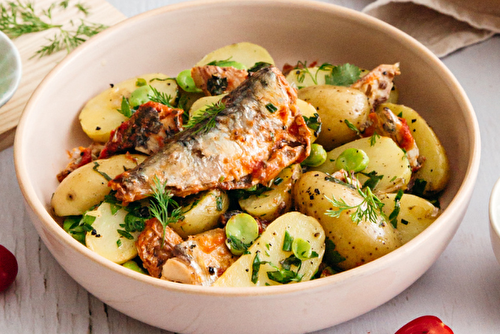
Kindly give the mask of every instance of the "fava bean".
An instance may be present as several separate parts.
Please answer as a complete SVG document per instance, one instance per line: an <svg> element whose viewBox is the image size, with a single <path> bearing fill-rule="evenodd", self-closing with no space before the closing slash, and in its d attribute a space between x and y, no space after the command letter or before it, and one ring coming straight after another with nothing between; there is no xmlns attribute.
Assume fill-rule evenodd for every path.
<svg viewBox="0 0 500 334"><path fill-rule="evenodd" d="M177 83L184 91L193 93L202 92L202 90L196 87L196 86L192 77L191 76L191 71L192 70L188 69L187 70L181 71L178 75L176 79Z"/></svg>
<svg viewBox="0 0 500 334"><path fill-rule="evenodd" d="M294 254L297 258L301 260L305 260L311 258L312 256L312 251L310 243L303 239L299 238L295 238L292 243L292 250Z"/></svg>
<svg viewBox="0 0 500 334"><path fill-rule="evenodd" d="M323 147L323 146L319 144L313 143L311 147L310 155L300 164L306 166L317 167L321 165L326 161L327 157L327 153Z"/></svg>
<svg viewBox="0 0 500 334"><path fill-rule="evenodd" d="M127 261L128 262L123 263L123 266L127 268L143 274L147 274L146 273L135 261L131 260Z"/></svg>
<svg viewBox="0 0 500 334"><path fill-rule="evenodd" d="M362 150L354 148L349 148L342 152L338 157L336 163L336 167L338 170L343 169L347 171L359 172L363 170L368 166L369 162L369 158L366 153Z"/></svg>
<svg viewBox="0 0 500 334"><path fill-rule="evenodd" d="M259 235L259 226L257 222L253 217L248 214L244 213L240 213L231 217L228 221L225 228L226 234L226 244L231 251L235 255L239 255L243 254L245 250Z"/></svg>
<svg viewBox="0 0 500 334"><path fill-rule="evenodd" d="M148 85L147 85L139 87L132 92L130 97L129 100L130 105L134 108L143 104L149 101L150 101L148 95L152 94L152 90L150 86Z"/></svg>

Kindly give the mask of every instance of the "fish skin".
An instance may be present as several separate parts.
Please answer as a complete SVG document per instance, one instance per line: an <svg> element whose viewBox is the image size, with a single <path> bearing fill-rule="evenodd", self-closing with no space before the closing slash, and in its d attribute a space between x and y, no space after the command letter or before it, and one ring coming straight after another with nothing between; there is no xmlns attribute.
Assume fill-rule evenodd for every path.
<svg viewBox="0 0 500 334"><path fill-rule="evenodd" d="M191 75L197 87L203 90L206 95L218 95L230 92L240 85L248 76L248 71L237 69L233 67L222 67L210 65L205 65L203 66L196 66L191 69ZM218 88L211 87L211 82L215 82L225 82L225 85Z"/></svg>
<svg viewBox="0 0 500 334"><path fill-rule="evenodd" d="M296 104L297 94L295 89L291 87L278 69L274 67L269 67L256 72L222 100L226 108L216 116L216 126L206 131L200 131L208 119L170 138L160 151L132 170L124 172L109 183L110 187L117 192L116 197L124 202L132 202L152 195L156 177L174 196L184 197L205 190L218 188L227 190L247 188L258 183L266 184L284 168L294 163L303 161L310 153L311 134ZM265 107L271 103L278 109L272 113Z"/></svg>

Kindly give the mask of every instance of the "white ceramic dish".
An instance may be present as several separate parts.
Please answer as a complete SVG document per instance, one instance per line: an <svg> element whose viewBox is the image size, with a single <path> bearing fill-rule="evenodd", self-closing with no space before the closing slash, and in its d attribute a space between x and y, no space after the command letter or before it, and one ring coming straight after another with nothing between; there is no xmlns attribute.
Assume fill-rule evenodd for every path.
<svg viewBox="0 0 500 334"><path fill-rule="evenodd" d="M48 75L37 89L28 103L17 131L15 146L15 160L18 179L37 231L58 262L75 280L105 303L130 316L155 326L177 332L216 333L300 333L332 326L367 312L391 299L417 280L435 261L453 237L467 208L477 176L480 152L479 130L473 109L462 88L447 68L423 46L402 32L380 21L354 11L318 2L257 0L253 1L202 1L164 7L130 19L98 35L73 52ZM56 175L67 162L64 151L88 141L79 126L78 113L85 102L112 83L145 73L159 71L172 75L190 67L205 54L219 47L239 41L249 41L262 45L270 51L279 66L299 60L316 60L337 63L350 62L369 69L381 63L401 62L402 75L397 79L401 102L418 110L434 128L448 153L452 170L450 182L441 199L445 211L429 228L404 246L377 260L354 269L323 279L284 286L252 288L207 288L167 282L136 273L102 258L77 242L56 223L49 211L50 197L57 185Z"/></svg>
<svg viewBox="0 0 500 334"><path fill-rule="evenodd" d="M14 94L20 82L22 74L22 66L20 54L14 44L4 33L0 31L0 103L0 107L7 103Z"/></svg>
<svg viewBox="0 0 500 334"><path fill-rule="evenodd" d="M489 204L490 233L491 242L494 253L499 263L500 263L500 179L495 184L492 191Z"/></svg>

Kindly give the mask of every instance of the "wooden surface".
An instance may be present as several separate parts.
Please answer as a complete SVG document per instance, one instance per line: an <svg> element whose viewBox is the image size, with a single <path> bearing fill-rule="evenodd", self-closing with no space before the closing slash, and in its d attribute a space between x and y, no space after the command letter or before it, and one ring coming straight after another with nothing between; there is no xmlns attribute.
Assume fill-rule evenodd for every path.
<svg viewBox="0 0 500 334"><path fill-rule="evenodd" d="M17 125L24 107L32 93L49 71L66 56L67 52L65 51L58 52L49 56L40 58L33 56L40 47L47 44L47 38L52 38L58 29L51 29L46 31L24 35L13 40L20 53L23 67L22 69L23 75L18 89L9 102L0 108L0 151L13 143L13 130ZM70 23L71 19L77 27L81 19L94 23L98 23L110 26L124 19L126 16L104 0L87 0L83 1L71 0L67 9L57 8L53 10L53 18L52 23L57 24L63 24L65 29L73 30ZM42 10L48 8L52 2L60 3L60 1L48 0L37 0L33 2L37 13ZM89 15L87 16L77 10L74 5L81 2L89 9ZM9 0L0 0L0 3L6 4Z"/></svg>
<svg viewBox="0 0 500 334"><path fill-rule="evenodd" d="M357 318L337 326L316 332L323 334L392 334L407 321L422 315L429 314L438 316L451 326L455 333L488 334L500 334L500 266L494 257L491 247L488 228L488 200L493 184L500 175L500 163L498 127L500 116L498 100L498 79L500 75L500 35L489 40L454 53L443 60L465 89L476 111L482 136L482 159L476 188L469 208L461 226L450 244L434 265L414 284L395 298L374 310ZM0 243L14 252L19 262L19 272L16 283L0 296L0 334L23 333L89 333L150 334L168 333L130 318L107 306L88 293L64 272L41 242L28 217L15 176L12 147L0 152ZM150 0L109 0L128 16L174 1ZM359 10L370 1L336 1L329 1Z"/></svg>

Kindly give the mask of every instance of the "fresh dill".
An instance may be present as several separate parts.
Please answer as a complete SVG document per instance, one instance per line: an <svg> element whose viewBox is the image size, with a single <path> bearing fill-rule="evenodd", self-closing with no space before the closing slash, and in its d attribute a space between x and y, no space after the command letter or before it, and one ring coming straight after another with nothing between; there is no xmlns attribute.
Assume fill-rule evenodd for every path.
<svg viewBox="0 0 500 334"><path fill-rule="evenodd" d="M379 223L379 215L385 221L385 215L382 210L383 204L373 193L369 187L368 187L363 190L357 187L358 194L364 199L359 204L355 205L349 205L341 198L337 199L332 194L332 198L324 197L338 209L334 210L327 210L325 214L331 217L338 218L344 211L355 210L350 216L353 222L358 223L364 220L374 223Z"/></svg>
<svg viewBox="0 0 500 334"><path fill-rule="evenodd" d="M225 104L219 101L219 102L213 104L209 106L199 115L192 117L184 127L186 129L190 129L194 128L198 126L194 133L195 134L199 132L207 132L216 126L216 118L221 111L225 110Z"/></svg>
<svg viewBox="0 0 500 334"><path fill-rule="evenodd" d="M351 130L356 133L356 135L360 136L360 130L353 124L348 120L346 119L345 118L344 122L350 130Z"/></svg>
<svg viewBox="0 0 500 334"><path fill-rule="evenodd" d="M72 21L69 22L71 29L69 30L65 28L60 24L54 24L52 21L52 11L58 8L64 10L68 8L70 0L66 0L52 4L47 8L36 12L34 2L23 2L20 0L15 0L0 4L0 30L13 39L22 36L26 34L35 33L52 29L57 29L52 37L47 38L48 44L42 46L31 58L48 56L59 51L66 50L68 53L91 37L108 27L101 24L92 23L81 20L80 24L76 24ZM79 1L75 6L79 11L87 16L90 14L88 7Z"/></svg>
<svg viewBox="0 0 500 334"><path fill-rule="evenodd" d="M169 107L173 108L173 107L170 102L171 98L171 96L163 92L158 91L157 89L150 85L151 86L149 86L152 92L152 94L148 94L148 96L149 100L153 102L160 103Z"/></svg>
<svg viewBox="0 0 500 334"><path fill-rule="evenodd" d="M149 211L152 217L155 217L161 224L163 228L162 245L164 240L166 227L168 224L176 222L184 218L181 213L182 207L180 207L176 201L172 199L173 196L170 192L166 190L166 185L161 182L156 175L154 178L154 184L152 187L153 194L150 202ZM171 212L169 212L171 206L172 208Z"/></svg>

